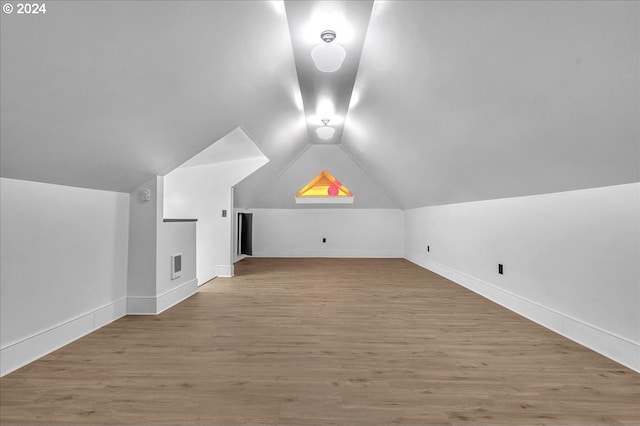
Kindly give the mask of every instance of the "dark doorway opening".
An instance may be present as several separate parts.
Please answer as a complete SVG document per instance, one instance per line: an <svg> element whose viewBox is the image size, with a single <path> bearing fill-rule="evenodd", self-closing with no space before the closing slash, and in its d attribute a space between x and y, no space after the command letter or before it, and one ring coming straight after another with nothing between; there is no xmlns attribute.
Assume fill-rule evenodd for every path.
<svg viewBox="0 0 640 426"><path fill-rule="evenodd" d="M238 254L242 254L252 256L252 213L238 213Z"/></svg>

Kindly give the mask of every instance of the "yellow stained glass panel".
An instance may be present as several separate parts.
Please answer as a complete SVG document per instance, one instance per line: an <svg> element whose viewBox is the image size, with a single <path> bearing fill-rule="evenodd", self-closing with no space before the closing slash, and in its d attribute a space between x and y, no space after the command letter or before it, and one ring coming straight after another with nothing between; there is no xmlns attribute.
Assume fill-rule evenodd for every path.
<svg viewBox="0 0 640 426"><path fill-rule="evenodd" d="M353 196L350 190L328 172L324 170L313 179L295 195L297 197L348 197Z"/></svg>

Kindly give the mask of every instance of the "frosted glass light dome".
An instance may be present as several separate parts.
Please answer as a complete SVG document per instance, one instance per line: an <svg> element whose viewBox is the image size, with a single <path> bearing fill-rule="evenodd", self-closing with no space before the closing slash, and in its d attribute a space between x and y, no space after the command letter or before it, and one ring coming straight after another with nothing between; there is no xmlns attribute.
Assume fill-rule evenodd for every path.
<svg viewBox="0 0 640 426"><path fill-rule="evenodd" d="M335 128L326 125L316 129L317 134L319 138L324 139L328 139L332 138L335 132Z"/></svg>
<svg viewBox="0 0 640 426"><path fill-rule="evenodd" d="M312 49L311 56L317 69L323 72L335 72L340 68L346 56L346 52L344 48L338 44L333 42L336 36L335 31L327 30L322 32L321 37L324 43L321 43Z"/></svg>

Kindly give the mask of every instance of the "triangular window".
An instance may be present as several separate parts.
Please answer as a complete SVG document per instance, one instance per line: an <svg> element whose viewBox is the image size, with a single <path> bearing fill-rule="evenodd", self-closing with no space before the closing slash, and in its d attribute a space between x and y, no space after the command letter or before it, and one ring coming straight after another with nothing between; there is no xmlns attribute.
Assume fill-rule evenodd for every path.
<svg viewBox="0 0 640 426"><path fill-rule="evenodd" d="M296 203L301 204L315 204L338 203L342 204L353 203L354 199L353 193L344 185L324 169L322 172L313 179L296 194Z"/></svg>

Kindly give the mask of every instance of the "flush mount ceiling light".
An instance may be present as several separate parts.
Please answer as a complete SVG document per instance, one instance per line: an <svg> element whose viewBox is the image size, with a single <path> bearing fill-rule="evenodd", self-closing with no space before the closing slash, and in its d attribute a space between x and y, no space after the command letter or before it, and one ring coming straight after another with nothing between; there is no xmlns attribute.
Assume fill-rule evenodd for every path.
<svg viewBox="0 0 640 426"><path fill-rule="evenodd" d="M332 43L336 37L335 31L330 30L326 30L321 33L322 42L311 50L311 56L317 69L323 72L335 72L340 68L346 56L346 52L343 47L336 43Z"/></svg>
<svg viewBox="0 0 640 426"><path fill-rule="evenodd" d="M333 136L335 132L335 128L328 126L328 124L330 120L328 119L322 119L323 126L316 129L317 134L319 138L324 139L329 139Z"/></svg>

